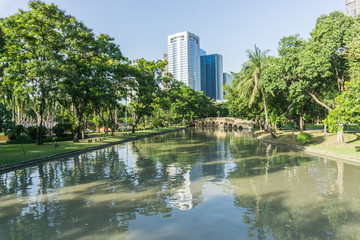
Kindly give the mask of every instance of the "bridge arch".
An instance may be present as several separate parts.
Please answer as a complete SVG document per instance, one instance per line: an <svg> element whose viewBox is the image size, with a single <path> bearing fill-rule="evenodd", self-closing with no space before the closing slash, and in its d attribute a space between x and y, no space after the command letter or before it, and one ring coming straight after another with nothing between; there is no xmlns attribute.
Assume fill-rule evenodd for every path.
<svg viewBox="0 0 360 240"><path fill-rule="evenodd" d="M234 129L234 131L245 129L250 129L250 131L253 127L254 122L248 120L244 120L236 118L226 117L209 117L211 118L206 118L195 120L194 124L196 125L194 126L205 127L218 127L223 129L224 128L230 128Z"/></svg>

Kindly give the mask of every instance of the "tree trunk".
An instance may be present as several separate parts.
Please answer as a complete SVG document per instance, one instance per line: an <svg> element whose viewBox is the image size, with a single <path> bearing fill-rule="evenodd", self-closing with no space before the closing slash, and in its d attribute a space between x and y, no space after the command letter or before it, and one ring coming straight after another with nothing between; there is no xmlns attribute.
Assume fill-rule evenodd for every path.
<svg viewBox="0 0 360 240"><path fill-rule="evenodd" d="M304 121L302 114L303 113L301 113L299 121L300 128L300 132L303 132L304 130L304 124L305 126Z"/></svg>
<svg viewBox="0 0 360 240"><path fill-rule="evenodd" d="M338 129L339 129L337 133L337 144L341 145L344 144L344 137L343 124L339 124Z"/></svg>
<svg viewBox="0 0 360 240"><path fill-rule="evenodd" d="M135 128L139 122L141 117L142 116L137 116L139 117L135 117L135 121L132 127L132 133L135 133Z"/></svg>
<svg viewBox="0 0 360 240"><path fill-rule="evenodd" d="M13 94L12 101L12 122L15 122L15 115L16 111L15 106L15 97Z"/></svg>
<svg viewBox="0 0 360 240"><path fill-rule="evenodd" d="M327 131L327 127L326 123L324 123L324 127L323 136L326 136Z"/></svg>
<svg viewBox="0 0 360 240"><path fill-rule="evenodd" d="M264 108L265 116L265 120L266 126L267 126L270 133L273 138L277 138L276 137L273 133L270 125L268 119L267 109L265 97L264 93L262 90L263 100Z"/></svg>
<svg viewBox="0 0 360 240"><path fill-rule="evenodd" d="M45 107L45 101L43 98L39 107L39 113L37 114L38 120L37 137L36 144L39 145L43 145L42 132L43 119L43 115Z"/></svg>
<svg viewBox="0 0 360 240"><path fill-rule="evenodd" d="M300 128L300 132L303 132L305 130L305 126L304 117L306 112L306 108L309 101L309 99L307 99L301 108L301 110L299 122Z"/></svg>
<svg viewBox="0 0 360 240"><path fill-rule="evenodd" d="M78 143L79 142L79 138L81 130L82 118L82 116L83 118L82 113L78 113L77 116L78 114L78 119L76 128L75 128L73 140L74 143Z"/></svg>
<svg viewBox="0 0 360 240"><path fill-rule="evenodd" d="M115 107L115 111L114 116L115 114L114 118L115 116L115 122L116 128L115 126L115 131L117 131L118 125L118 110L116 106ZM113 134L112 135L113 137Z"/></svg>

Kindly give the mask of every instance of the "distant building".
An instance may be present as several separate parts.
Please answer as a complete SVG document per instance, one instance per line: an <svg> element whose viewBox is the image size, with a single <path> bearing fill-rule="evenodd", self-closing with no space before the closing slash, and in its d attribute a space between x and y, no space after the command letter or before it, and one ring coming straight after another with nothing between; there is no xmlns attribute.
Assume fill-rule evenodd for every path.
<svg viewBox="0 0 360 240"><path fill-rule="evenodd" d="M223 73L223 83L225 84L229 84L227 85L232 86L232 75L229 73L225 73L227 72Z"/></svg>
<svg viewBox="0 0 360 240"><path fill-rule="evenodd" d="M360 13L360 0L347 0L345 1L346 5L346 14L354 17L358 16Z"/></svg>
<svg viewBox="0 0 360 240"><path fill-rule="evenodd" d="M205 95L213 99L218 100L223 100L223 61L222 55L218 54L212 54L210 55L201 56L201 91L203 91Z"/></svg>
<svg viewBox="0 0 360 240"><path fill-rule="evenodd" d="M168 36L168 72L172 74L175 79L196 90L200 91L201 87L200 80L200 42L199 37L192 33L186 31L184 32L178 33Z"/></svg>
<svg viewBox="0 0 360 240"><path fill-rule="evenodd" d="M202 49L200 49L200 56L202 56L206 55L206 51Z"/></svg>
<svg viewBox="0 0 360 240"><path fill-rule="evenodd" d="M227 72L223 73L223 84L229 84L227 85L232 86L232 75L229 73L225 73ZM224 96L226 95L224 90Z"/></svg>
<svg viewBox="0 0 360 240"><path fill-rule="evenodd" d="M163 76L166 76L168 73L168 63L165 67L164 71L163 72ZM168 61L168 55L166 52L163 56L163 61Z"/></svg>
<svg viewBox="0 0 360 240"><path fill-rule="evenodd" d="M132 66L136 66L137 64L141 59L134 59L130 61Z"/></svg>

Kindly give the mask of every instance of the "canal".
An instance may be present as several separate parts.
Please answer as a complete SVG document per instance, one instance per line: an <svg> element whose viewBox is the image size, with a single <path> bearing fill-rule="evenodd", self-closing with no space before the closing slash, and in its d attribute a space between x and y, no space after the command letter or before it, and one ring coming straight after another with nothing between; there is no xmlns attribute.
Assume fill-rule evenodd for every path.
<svg viewBox="0 0 360 240"><path fill-rule="evenodd" d="M247 131L230 131L192 128L182 131L148 138L32 166L0 174L0 239L147 239L341 239L357 239L360 235L360 167L337 160L316 156L260 142Z"/></svg>

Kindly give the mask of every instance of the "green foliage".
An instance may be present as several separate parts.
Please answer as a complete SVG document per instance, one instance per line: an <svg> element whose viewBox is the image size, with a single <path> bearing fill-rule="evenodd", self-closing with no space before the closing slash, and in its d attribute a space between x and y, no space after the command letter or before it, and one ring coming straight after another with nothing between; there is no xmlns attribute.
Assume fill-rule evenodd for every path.
<svg viewBox="0 0 360 240"><path fill-rule="evenodd" d="M302 143L305 144L311 140L311 137L308 133L302 132L297 136L297 140Z"/></svg>
<svg viewBox="0 0 360 240"><path fill-rule="evenodd" d="M360 108L359 104L360 100L360 52L360 41L359 43L360 36L358 36L353 42L348 50L347 54L347 58L349 62L352 81L345 83L346 88L335 100L336 106L333 110L329 112L326 122L329 126L329 131L335 131L342 130L344 124L349 122L360 125Z"/></svg>
<svg viewBox="0 0 360 240"><path fill-rule="evenodd" d="M16 125L15 123L11 123L7 125L7 127L4 132L5 135L8 136L9 140L16 140L16 136L17 137L21 135L25 132L25 127L22 125Z"/></svg>
<svg viewBox="0 0 360 240"><path fill-rule="evenodd" d="M25 129L25 131L26 135L30 137L31 139L36 140L37 134L37 128L39 127L35 126L29 126L29 127ZM42 127L42 137L45 137L47 134L47 128L43 126Z"/></svg>
<svg viewBox="0 0 360 240"><path fill-rule="evenodd" d="M22 144L25 143L29 143L33 142L33 140L30 136L26 135L21 134L23 135L19 135L15 138L15 142L18 143Z"/></svg>
<svg viewBox="0 0 360 240"><path fill-rule="evenodd" d="M4 132L7 127L8 129L8 125L11 124L11 113L6 107L4 104L0 103L0 132Z"/></svg>
<svg viewBox="0 0 360 240"><path fill-rule="evenodd" d="M59 123L55 125L52 129L52 130L57 137L64 137L68 135L71 135L73 130L73 125L70 123L66 123L66 122L64 123Z"/></svg>

